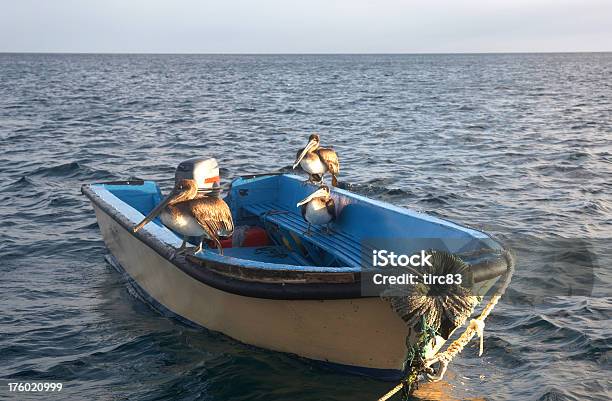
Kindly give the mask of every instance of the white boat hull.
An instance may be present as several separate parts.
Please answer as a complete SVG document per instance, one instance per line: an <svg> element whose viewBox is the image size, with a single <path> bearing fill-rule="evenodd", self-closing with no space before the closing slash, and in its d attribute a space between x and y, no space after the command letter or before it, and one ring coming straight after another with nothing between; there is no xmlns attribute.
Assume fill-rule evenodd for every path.
<svg viewBox="0 0 612 401"><path fill-rule="evenodd" d="M389 376L393 371L399 376L407 352L406 338L409 333L404 323L393 311L388 303L378 298L333 299L323 300L288 300L266 299L239 295L223 291L203 283L183 271L135 236L99 207L94 205L98 223L107 247L125 272L146 296L148 300L160 305L172 313L195 324L224 334L241 342L267 349L294 354L307 358L364 370L364 374L396 379ZM443 345L444 340L438 337L432 354Z"/></svg>

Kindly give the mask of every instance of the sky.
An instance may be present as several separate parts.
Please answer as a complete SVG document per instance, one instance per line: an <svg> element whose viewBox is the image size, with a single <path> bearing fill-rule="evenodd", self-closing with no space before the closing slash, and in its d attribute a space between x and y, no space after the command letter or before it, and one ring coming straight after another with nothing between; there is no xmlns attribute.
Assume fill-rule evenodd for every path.
<svg viewBox="0 0 612 401"><path fill-rule="evenodd" d="M285 0L0 0L0 52L165 53L438 53L612 51L612 0Z"/></svg>

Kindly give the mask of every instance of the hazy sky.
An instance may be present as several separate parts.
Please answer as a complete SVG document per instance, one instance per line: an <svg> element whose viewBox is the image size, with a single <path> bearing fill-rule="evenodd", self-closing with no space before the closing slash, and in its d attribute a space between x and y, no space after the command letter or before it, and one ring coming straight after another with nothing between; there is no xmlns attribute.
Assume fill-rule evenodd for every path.
<svg viewBox="0 0 612 401"><path fill-rule="evenodd" d="M352 53L425 52L503 52L528 51L612 51L612 0L289 0L0 0L0 52L145 52L168 53L292 53L347 52Z"/></svg>

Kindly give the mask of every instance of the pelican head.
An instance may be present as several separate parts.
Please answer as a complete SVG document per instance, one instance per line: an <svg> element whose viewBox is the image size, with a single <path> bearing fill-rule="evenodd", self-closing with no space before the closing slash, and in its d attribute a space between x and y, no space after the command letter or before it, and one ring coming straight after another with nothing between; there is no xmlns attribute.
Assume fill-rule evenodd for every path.
<svg viewBox="0 0 612 401"><path fill-rule="evenodd" d="M189 200L194 199L197 195L198 188L195 180L191 179L181 179L176 181L175 185L171 193L156 206L140 223L133 228L134 233L138 231L152 220L158 215L159 215L166 206Z"/></svg>
<svg viewBox="0 0 612 401"><path fill-rule="evenodd" d="M321 185L320 188L299 202L298 202L296 206L298 207L308 203L314 199L319 198L329 199L330 195L330 188L325 185Z"/></svg>
<svg viewBox="0 0 612 401"><path fill-rule="evenodd" d="M306 154L317 149L319 147L320 143L320 139L318 134L311 134L309 138L309 142L299 155L294 163L293 168L294 169L297 167Z"/></svg>

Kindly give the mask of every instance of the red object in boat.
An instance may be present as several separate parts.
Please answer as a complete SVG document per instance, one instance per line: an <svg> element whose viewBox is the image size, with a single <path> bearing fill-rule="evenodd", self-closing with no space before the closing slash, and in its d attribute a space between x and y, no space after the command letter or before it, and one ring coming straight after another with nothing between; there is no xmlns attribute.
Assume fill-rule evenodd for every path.
<svg viewBox="0 0 612 401"><path fill-rule="evenodd" d="M257 227L249 227L240 232L238 227L234 235L235 237L242 236L241 241L237 238L230 238L222 240L221 244L223 248L240 247L253 247L266 246L271 244L270 240L266 232L263 228ZM237 243L233 242L236 240L240 241Z"/></svg>

